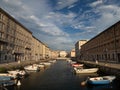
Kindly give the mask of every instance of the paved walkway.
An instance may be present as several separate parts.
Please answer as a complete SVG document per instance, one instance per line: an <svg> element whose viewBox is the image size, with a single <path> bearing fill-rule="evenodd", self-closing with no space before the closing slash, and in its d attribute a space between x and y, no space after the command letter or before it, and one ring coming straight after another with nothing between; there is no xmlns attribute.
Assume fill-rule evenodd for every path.
<svg viewBox="0 0 120 90"><path fill-rule="evenodd" d="M85 63L96 64L97 65L104 66L112 68L115 68L120 70L120 64L110 63L98 62L98 63L91 61L82 61Z"/></svg>
<svg viewBox="0 0 120 90"><path fill-rule="evenodd" d="M48 61L46 60L41 60L37 61L33 60L28 60L30 61L25 61L17 62L5 63L0 64L0 68L3 67L7 68L8 69L12 68L13 67L18 67L23 66L23 67L30 64L38 63L44 61Z"/></svg>

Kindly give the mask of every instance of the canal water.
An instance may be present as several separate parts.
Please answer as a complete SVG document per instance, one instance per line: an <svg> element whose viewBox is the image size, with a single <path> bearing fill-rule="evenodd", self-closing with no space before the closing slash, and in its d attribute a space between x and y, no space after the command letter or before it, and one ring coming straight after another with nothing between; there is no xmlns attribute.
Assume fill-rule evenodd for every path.
<svg viewBox="0 0 120 90"><path fill-rule="evenodd" d="M10 90L119 90L120 88L120 82L116 80L111 84L107 85L97 86L88 86L90 85L81 86L81 82L85 80L88 76L95 76L99 74L81 74L77 75L73 73L73 69L72 68L68 62L64 60L58 60L58 61L49 67L44 70L42 70L39 72L31 72L29 76L23 79L22 78L21 85L22 86L17 86L9 88L7 89Z"/></svg>

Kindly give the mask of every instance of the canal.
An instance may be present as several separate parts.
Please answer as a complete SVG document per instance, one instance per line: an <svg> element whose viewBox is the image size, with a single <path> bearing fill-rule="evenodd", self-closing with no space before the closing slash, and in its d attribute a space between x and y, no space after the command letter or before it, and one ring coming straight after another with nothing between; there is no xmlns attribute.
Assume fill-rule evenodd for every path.
<svg viewBox="0 0 120 90"><path fill-rule="evenodd" d="M73 73L73 70L69 63L64 60L58 60L58 61L49 67L44 70L42 70L39 72L31 72L29 76L23 79L22 78L21 85L22 86L17 86L9 88L7 89L10 90L119 90L120 88L120 81L119 83L116 79L112 84L108 85L96 86L91 86L85 85L87 86L81 86L81 82L85 80L88 76L95 76L99 74L87 74L87 75L85 74L77 75Z"/></svg>

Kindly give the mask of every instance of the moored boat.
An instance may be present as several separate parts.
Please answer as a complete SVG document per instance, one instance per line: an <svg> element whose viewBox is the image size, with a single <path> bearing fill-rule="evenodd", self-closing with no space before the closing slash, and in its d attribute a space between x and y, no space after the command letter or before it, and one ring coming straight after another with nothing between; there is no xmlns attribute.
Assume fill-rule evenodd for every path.
<svg viewBox="0 0 120 90"><path fill-rule="evenodd" d="M49 62L42 62L40 63L46 66L50 66L52 64Z"/></svg>
<svg viewBox="0 0 120 90"><path fill-rule="evenodd" d="M83 67L83 64L76 63L71 65L74 67Z"/></svg>
<svg viewBox="0 0 120 90"><path fill-rule="evenodd" d="M14 70L8 71L9 74L14 75L21 74L19 75L24 76L28 73L24 70L22 70L16 69L18 70Z"/></svg>
<svg viewBox="0 0 120 90"><path fill-rule="evenodd" d="M0 76L0 85L3 86L10 86L15 85L15 82L13 78L9 76Z"/></svg>
<svg viewBox="0 0 120 90"><path fill-rule="evenodd" d="M91 68L87 69L79 68L74 67L75 72L80 74L81 73L96 73L98 70L98 68Z"/></svg>
<svg viewBox="0 0 120 90"><path fill-rule="evenodd" d="M101 77L96 77L88 78L87 82L88 84L97 85L102 85L111 83L116 77L114 76L99 76Z"/></svg>
<svg viewBox="0 0 120 90"><path fill-rule="evenodd" d="M30 71L39 71L40 69L37 65L33 64L35 65L29 65L24 67L25 70Z"/></svg>

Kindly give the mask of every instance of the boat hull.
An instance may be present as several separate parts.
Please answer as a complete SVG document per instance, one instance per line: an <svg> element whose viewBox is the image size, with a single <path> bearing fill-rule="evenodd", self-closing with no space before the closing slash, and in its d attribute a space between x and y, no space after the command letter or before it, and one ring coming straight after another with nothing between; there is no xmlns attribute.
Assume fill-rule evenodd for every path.
<svg viewBox="0 0 120 90"><path fill-rule="evenodd" d="M105 80L93 81L89 80L88 83L89 84L96 85L100 85L109 84L111 82L109 80Z"/></svg>
<svg viewBox="0 0 120 90"><path fill-rule="evenodd" d="M90 84L97 85L109 84L110 83L117 77L114 76L101 76L103 77L99 77L89 78L87 82Z"/></svg>
<svg viewBox="0 0 120 90"><path fill-rule="evenodd" d="M86 69L80 69L74 68L75 72L81 74L94 73L96 73L98 70L98 68Z"/></svg>

